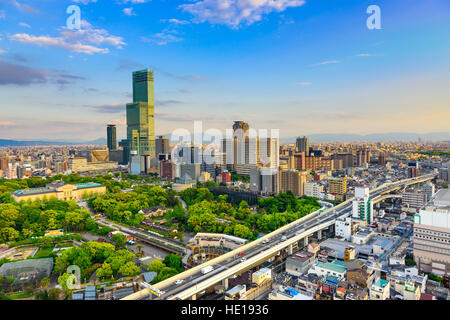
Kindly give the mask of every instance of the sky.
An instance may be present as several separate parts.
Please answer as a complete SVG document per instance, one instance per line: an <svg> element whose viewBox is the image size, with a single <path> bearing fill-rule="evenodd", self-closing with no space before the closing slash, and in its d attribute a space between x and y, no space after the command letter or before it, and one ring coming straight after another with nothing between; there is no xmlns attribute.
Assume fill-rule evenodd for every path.
<svg viewBox="0 0 450 320"><path fill-rule="evenodd" d="M106 136L106 124L118 124L118 138L125 138L125 104L131 102L132 71L148 68L155 71L156 121L156 134L169 134L180 127L193 131L194 120L203 121L203 128L229 129L235 120L245 120L254 129L280 129L280 138L322 133L341 133L364 134L390 132L409 132L422 133L450 131L450 1L442 0L192 0L0 0L0 139L85 141ZM366 22L372 14L366 11L371 4L380 7L380 29L369 29ZM70 29L67 21L71 14L66 11L73 4L80 9L80 30Z"/></svg>

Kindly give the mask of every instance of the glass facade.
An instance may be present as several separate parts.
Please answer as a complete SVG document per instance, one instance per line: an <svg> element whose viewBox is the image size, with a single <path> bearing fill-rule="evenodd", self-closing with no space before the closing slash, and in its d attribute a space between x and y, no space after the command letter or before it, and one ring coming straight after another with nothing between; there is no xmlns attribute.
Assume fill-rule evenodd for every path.
<svg viewBox="0 0 450 320"><path fill-rule="evenodd" d="M143 70L139 71L133 72L133 103L127 104L127 139L130 143L130 150L137 151L138 155L147 155L153 158L156 158L155 149L155 132L154 109L154 85L153 70Z"/></svg>

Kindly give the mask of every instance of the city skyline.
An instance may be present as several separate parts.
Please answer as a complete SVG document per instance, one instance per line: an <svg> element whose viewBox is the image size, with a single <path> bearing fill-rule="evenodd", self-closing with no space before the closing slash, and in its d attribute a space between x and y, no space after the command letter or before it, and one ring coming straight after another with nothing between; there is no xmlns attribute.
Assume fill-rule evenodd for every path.
<svg viewBox="0 0 450 320"><path fill-rule="evenodd" d="M5 98L1 100L0 138L20 140L92 140L104 137L106 124L117 124L117 140L125 138L125 106L131 99L130 77L133 71L149 68L155 70L155 134L168 134L178 127L192 130L194 120L202 120L204 127L224 130L235 120L243 119L256 128L280 128L280 137L337 133L362 135L387 132L409 132L422 133L447 131L449 114L448 102L450 97L445 85L449 80L449 44L443 40L450 25L448 3L444 1L413 2L406 5L404 1L378 1L381 11L382 30L368 30L366 25L368 1L348 1L336 5L323 1L280 1L285 4L276 10L265 4L249 6L245 17L237 8L225 9L210 17L204 15L204 11L215 6L219 1L152 1L141 3L118 2L108 7L102 6L102 1L50 1L38 4L4 0L0 2L0 94ZM81 8L81 31L68 30L65 26L67 18L66 8L73 3Z"/></svg>

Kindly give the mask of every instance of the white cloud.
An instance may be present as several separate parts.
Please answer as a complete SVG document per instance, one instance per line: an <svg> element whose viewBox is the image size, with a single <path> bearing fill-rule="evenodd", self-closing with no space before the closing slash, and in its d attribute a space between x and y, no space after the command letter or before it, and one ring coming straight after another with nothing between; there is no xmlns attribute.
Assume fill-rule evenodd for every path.
<svg viewBox="0 0 450 320"><path fill-rule="evenodd" d="M366 57L375 56L375 54L361 53L356 55L358 57Z"/></svg>
<svg viewBox="0 0 450 320"><path fill-rule="evenodd" d="M0 19L5 19L6 18L6 14L5 10L0 10Z"/></svg>
<svg viewBox="0 0 450 320"><path fill-rule="evenodd" d="M161 22L166 22L171 23L177 25L183 25L190 24L190 22L186 20L182 20L176 19L172 18L174 19L161 19Z"/></svg>
<svg viewBox="0 0 450 320"><path fill-rule="evenodd" d="M131 7L129 8L125 8L123 9L123 13L128 16L130 16L137 15L133 12L133 8Z"/></svg>
<svg viewBox="0 0 450 320"><path fill-rule="evenodd" d="M93 28L89 22L82 20L82 30L71 30L66 27L62 27L60 30L60 35L56 37L48 36L50 35L37 36L24 33L10 36L10 40L37 45L43 47L51 47L58 48L78 53L92 54L95 53L108 53L110 49L98 47L101 45L110 45L120 49L124 45L126 44L121 37L110 35L107 30Z"/></svg>
<svg viewBox="0 0 450 320"><path fill-rule="evenodd" d="M92 2L92 3L96 3L98 1L96 0L73 0L71 1L77 3L81 3L85 5L86 5Z"/></svg>
<svg viewBox="0 0 450 320"><path fill-rule="evenodd" d="M163 45L167 45L168 43L179 42L184 40L184 39L173 34L175 34L179 33L175 30L173 30L165 29L159 33L155 34L150 38L146 37L142 37L141 40L144 42L154 43L160 46Z"/></svg>
<svg viewBox="0 0 450 320"><path fill-rule="evenodd" d="M330 61L325 61L311 65L312 66L317 66L331 64L336 64L342 62L338 60L328 60Z"/></svg>
<svg viewBox="0 0 450 320"><path fill-rule="evenodd" d="M0 50L0 55L8 51L1 49Z"/></svg>
<svg viewBox="0 0 450 320"><path fill-rule="evenodd" d="M138 4L150 2L152 0L122 0L122 3L126 4L127 3Z"/></svg>
<svg viewBox="0 0 450 320"><path fill-rule="evenodd" d="M12 0L12 4L20 10L23 11L30 13L38 13L39 11L28 5L19 3L18 1L14 0Z"/></svg>
<svg viewBox="0 0 450 320"><path fill-rule="evenodd" d="M250 25L262 19L262 16L270 13L274 11L278 12L282 12L291 7L299 7L306 3L304 0L194 0L197 2L190 4L184 4L179 6L183 11L191 13L195 17L193 21L199 23L208 21L213 24L224 24L236 29L242 24Z"/></svg>
<svg viewBox="0 0 450 320"><path fill-rule="evenodd" d="M298 82L297 85L302 86L307 86L312 84L312 82Z"/></svg>
<svg viewBox="0 0 450 320"><path fill-rule="evenodd" d="M23 22L19 22L21 23L18 23L18 25L23 27L30 28L32 27L28 24Z"/></svg>
<svg viewBox="0 0 450 320"><path fill-rule="evenodd" d="M12 36L10 36L10 40L17 41L23 43L34 44L43 47L51 47L58 48L79 53L91 54L96 53L108 53L110 49L104 48L100 48L90 45L86 45L79 42L73 43L67 39L62 37L38 36L31 35L23 33L24 34L15 34Z"/></svg>

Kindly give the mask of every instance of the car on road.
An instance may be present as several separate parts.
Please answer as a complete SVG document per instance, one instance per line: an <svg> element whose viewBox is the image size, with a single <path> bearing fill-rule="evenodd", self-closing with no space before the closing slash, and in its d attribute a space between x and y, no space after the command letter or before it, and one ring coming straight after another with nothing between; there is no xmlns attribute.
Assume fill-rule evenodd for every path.
<svg viewBox="0 0 450 320"><path fill-rule="evenodd" d="M244 257L239 261L243 262L246 261L246 258Z"/></svg>
<svg viewBox="0 0 450 320"><path fill-rule="evenodd" d="M286 241L287 239L287 237L286 236L282 236L281 241Z"/></svg>
<svg viewBox="0 0 450 320"><path fill-rule="evenodd" d="M175 281L175 284L178 285L182 283L183 283L184 280L183 279L179 279Z"/></svg>
<svg viewBox="0 0 450 320"><path fill-rule="evenodd" d="M244 251L243 253L242 251L237 254L240 256L244 255Z"/></svg>

